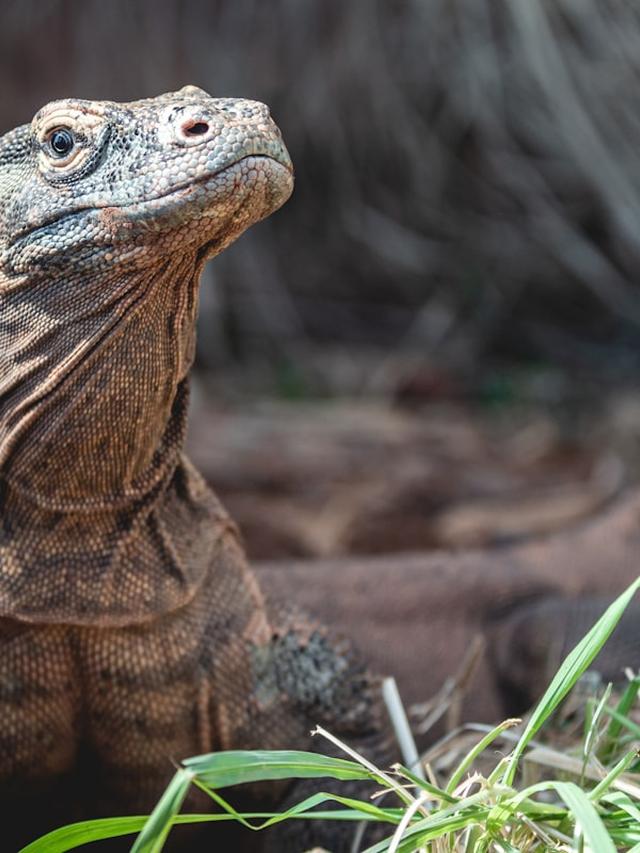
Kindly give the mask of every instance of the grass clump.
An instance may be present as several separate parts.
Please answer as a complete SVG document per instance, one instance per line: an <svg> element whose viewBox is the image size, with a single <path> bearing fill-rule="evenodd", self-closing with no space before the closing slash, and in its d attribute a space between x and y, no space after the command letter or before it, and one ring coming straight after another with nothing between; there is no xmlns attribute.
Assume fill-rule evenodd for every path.
<svg viewBox="0 0 640 853"><path fill-rule="evenodd" d="M385 839L365 849L369 853L514 853L575 851L579 853L640 853L640 781L637 745L640 740L640 727L630 717L640 686L640 678L632 677L617 703L612 703L610 687L598 700L586 702L583 710L584 728L578 748L562 751L533 741L601 650L640 584L640 578L613 603L563 663L517 737L512 730L520 721L509 720L487 731L459 759L446 779L440 779L429 765L425 779L400 764L388 772L376 767L320 727L315 732L343 749L348 758L340 759L302 751L233 751L200 756L184 760L151 815L90 821L61 828L24 847L22 853L62 853L99 839L139 833L132 846L133 853L158 853L172 828L178 824L235 820L254 830L265 829L284 820L299 819L382 822L389 828ZM293 779L372 780L385 798L365 800L318 792L283 813L238 813L220 793L221 788L247 781ZM180 814L181 805L192 783L207 793L222 811L216 814ZM488 750L506 742L516 739L512 750L487 766Z"/></svg>

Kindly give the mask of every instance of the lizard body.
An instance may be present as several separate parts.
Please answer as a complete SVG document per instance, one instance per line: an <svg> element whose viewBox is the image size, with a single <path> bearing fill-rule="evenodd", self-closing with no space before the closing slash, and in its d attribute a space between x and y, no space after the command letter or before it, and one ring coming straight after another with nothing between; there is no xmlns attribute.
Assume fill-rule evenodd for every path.
<svg viewBox="0 0 640 853"><path fill-rule="evenodd" d="M331 643L321 627L267 603L245 561L236 528L182 452L200 273L205 262L289 198L293 183L291 163L278 130L262 103L214 98L193 86L179 92L128 104L66 100L44 106L31 123L0 137L0 780L3 802L68 790L76 811L60 808L56 819L149 810L173 772L172 760L217 749L309 747L309 730L319 722L382 756L384 733L376 680L362 670L346 647ZM300 850L331 835L332 850L345 850L350 832L317 827L298 829ZM24 812L6 810L8 833L17 814L16 840L24 824Z"/></svg>
<svg viewBox="0 0 640 853"><path fill-rule="evenodd" d="M430 691L416 674L426 669L440 684L447 645L463 652L475 629L489 626L495 604L502 605L507 619L496 633L510 650L523 639L535 652L525 666L544 667L537 656L541 625L550 637L569 612L556 602L509 613L533 595L604 591L634 575L636 538L612 533L614 575L604 575L591 542L581 549L571 540L536 556L536 546L509 554L425 557L338 565L333 575L303 568L262 569L260 586L247 566L234 525L182 452L200 273L204 264L251 225L283 204L293 188L290 159L266 108L254 102L213 98L189 86L180 92L129 104L67 100L44 107L30 124L0 137L0 786L5 846L30 840L40 829L76 818L150 809L174 770L170 760L221 748L309 748L308 730L318 722L380 759L386 752L386 734L376 681L349 651L306 617L272 603L271 594L319 609L377 653L381 669L404 669L410 698L428 698ZM303 849L317 842L338 853L349 848L351 832L324 822L286 826L281 837L251 838L266 849ZM521 683L521 669L502 648L484 686L487 717L501 715L495 678ZM303 783L289 794L295 800L308 790ZM453 632L454 607L462 614ZM396 594L386 595L392 575ZM43 813L43 828L31 818Z"/></svg>
<svg viewBox="0 0 640 853"><path fill-rule="evenodd" d="M302 608L309 609L334 630L348 634L365 653L374 671L394 673L405 704L423 703L436 695L460 666L478 634L486 638L485 650L464 686L457 720L490 723L523 713L537 701L566 654L588 632L608 603L638 576L640 492L636 492L615 503L600 516L564 532L517 545L455 552L429 552L279 563L256 563L255 568L262 590L275 597L285 594ZM640 621L640 604L631 604L621 624L592 665L607 681L624 682L626 668L638 668L640 658L637 626ZM443 733L441 728L431 728L423 745ZM389 594L389 580L393 578L393 594Z"/></svg>

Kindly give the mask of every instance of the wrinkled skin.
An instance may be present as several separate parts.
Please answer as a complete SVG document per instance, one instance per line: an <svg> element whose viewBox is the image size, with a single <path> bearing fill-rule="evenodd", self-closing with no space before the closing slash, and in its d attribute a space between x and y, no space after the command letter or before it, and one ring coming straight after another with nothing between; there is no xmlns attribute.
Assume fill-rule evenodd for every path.
<svg viewBox="0 0 640 853"><path fill-rule="evenodd" d="M266 601L246 564L234 525L182 452L200 273L205 262L286 201L293 187L291 161L265 106L248 100L215 99L193 86L176 93L128 104L66 100L43 107L31 123L0 138L0 790L6 809L5 846L31 839L37 830L76 818L149 810L173 773L175 759L212 750L246 748L311 748L309 730L318 722L382 759L386 742L377 681L362 669L347 646L333 643L320 626ZM288 830L287 850L321 844L347 850L351 829L297 823ZM262 794L261 808L286 792L274 786ZM272 832L265 843L279 850L285 842ZM251 850L264 842L245 832ZM309 788L302 784L288 796L302 796Z"/></svg>
<svg viewBox="0 0 640 853"><path fill-rule="evenodd" d="M262 570L266 595L246 565L235 527L182 452L200 273L205 261L287 200L293 183L290 159L264 105L212 97L192 86L180 92L130 104L60 101L41 109L32 123L0 137L0 778L4 849L14 849L44 829L82 817L145 811L152 807L181 757L221 748L321 748L307 734L318 722L384 764L389 740L377 682L360 664L346 643L337 643L321 626L271 600L301 601L358 639L382 670L394 669L407 699L427 699L458 664L475 633L486 632L490 649L468 697L468 718L494 720L542 689L560 657L604 608L602 600L568 603L555 596L616 592L636 575L638 501L571 536L485 554L419 556L371 561ZM220 849L302 850L318 844L337 852L349 849L352 829L339 824L298 822L262 837L243 832L231 842L225 826L206 829ZM229 794L234 803L256 809L301 799L311 787L300 783L287 792L278 787ZM636 653L637 610L625 623L604 665L613 679Z"/></svg>

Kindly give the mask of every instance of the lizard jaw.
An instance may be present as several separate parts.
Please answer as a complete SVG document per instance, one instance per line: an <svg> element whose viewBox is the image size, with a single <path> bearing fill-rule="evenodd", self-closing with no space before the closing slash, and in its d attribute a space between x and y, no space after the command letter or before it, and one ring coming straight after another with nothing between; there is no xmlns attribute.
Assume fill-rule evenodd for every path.
<svg viewBox="0 0 640 853"><path fill-rule="evenodd" d="M293 188L293 172L289 165L264 155L244 157L213 174L172 189L164 195L125 207L106 209L104 213L113 229L114 244L121 239L130 240L135 234L142 244L147 236L172 236L171 243L173 248L195 246L201 255L212 257L224 248L252 224L266 217L283 205L291 195Z"/></svg>
<svg viewBox="0 0 640 853"><path fill-rule="evenodd" d="M136 266L147 256L146 246L153 245L155 253L160 249L158 242L166 241L167 251L195 250L208 259L219 253L251 225L266 217L284 204L292 193L294 180L291 164L266 155L250 155L239 159L213 173L172 188L162 195L127 204L83 207L18 236L7 249L1 266L8 273L24 273L22 257L25 251L36 249L40 241L55 233L58 237L59 255L47 255L47 269L66 264L70 255L83 253L87 247L84 241L77 241L74 235L81 231L102 233L101 241L92 241L91 264L97 267L113 264L115 249L128 244L132 250L120 256L123 263L133 261Z"/></svg>

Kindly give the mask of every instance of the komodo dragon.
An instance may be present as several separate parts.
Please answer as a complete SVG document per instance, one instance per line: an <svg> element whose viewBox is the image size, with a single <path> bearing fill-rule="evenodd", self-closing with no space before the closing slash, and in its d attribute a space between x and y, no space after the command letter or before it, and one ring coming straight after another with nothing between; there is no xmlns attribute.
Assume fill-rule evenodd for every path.
<svg viewBox="0 0 640 853"><path fill-rule="evenodd" d="M32 121L0 138L0 784L4 850L31 837L46 826L84 816L150 809L173 770L171 760L210 750L234 748L310 748L309 729L319 722L376 758L386 757L388 736L376 679L361 667L347 645L332 641L317 624L267 599L246 565L235 527L182 452L199 278L204 263L287 199L292 189L291 165L279 133L262 104L240 100L215 99L195 87L131 104L66 100L45 106ZM263 849L295 851L319 843L338 853L349 848L350 831L335 823L288 824L295 836L250 836ZM392 577L371 576L402 589L411 600L414 624L428 623L434 571L419 560ZM366 597L366 576L359 570L333 591L336 604L343 589ZM294 569L279 593L304 599L305 581ZM409 620L398 620L401 641L414 648ZM535 612L526 610L523 631L537 633ZM519 583L526 594L536 586L530 574ZM296 784L287 796L302 797L308 787ZM528 596L502 595L504 606ZM216 841L222 845L222 827L214 828ZM423 665L430 649L418 649Z"/></svg>
<svg viewBox="0 0 640 853"><path fill-rule="evenodd" d="M249 100L217 99L190 85L178 92L127 104L63 99L42 108L32 122L0 137L0 793L3 850L34 837L41 808L47 826L83 816L150 810L174 771L172 761L196 753L235 748L311 748L310 731L318 722L382 761L389 744L376 678L367 674L343 643L332 643L314 623L267 603L245 561L234 525L183 454L189 371L193 358L198 285L203 265L250 226L283 205L293 189L292 165L280 134L264 105ZM282 831L298 833L285 846L293 851L319 844L345 851L353 830L343 823L294 823ZM241 832L271 849L286 849L276 833ZM40 794L36 811L25 812L34 793ZM290 797L304 796L307 784L300 783ZM209 830L220 844L221 825ZM42 805L59 806L50 816Z"/></svg>

